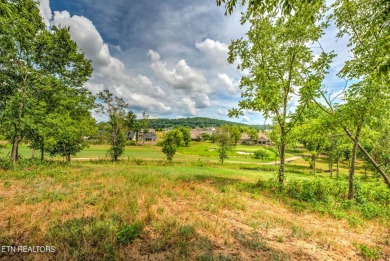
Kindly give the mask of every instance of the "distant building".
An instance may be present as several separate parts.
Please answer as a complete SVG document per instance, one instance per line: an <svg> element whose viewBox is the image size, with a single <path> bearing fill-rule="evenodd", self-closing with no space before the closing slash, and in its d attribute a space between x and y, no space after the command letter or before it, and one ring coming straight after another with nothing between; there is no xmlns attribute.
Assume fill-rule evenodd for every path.
<svg viewBox="0 0 390 261"><path fill-rule="evenodd" d="M258 135L257 143L258 145L269 146L273 145L273 144L270 138L265 134L261 132L259 132Z"/></svg>
<svg viewBox="0 0 390 261"><path fill-rule="evenodd" d="M258 138L256 139L251 139L249 135L247 133L243 133L241 136L240 141L241 144L252 145L270 146L273 145L273 144L270 138L265 134L261 132L258 133Z"/></svg>
<svg viewBox="0 0 390 261"><path fill-rule="evenodd" d="M156 134L156 133L155 129L149 129L148 132L144 132L144 130L142 130L139 132L138 133L138 140L143 141L156 141L158 138ZM133 131L131 131L126 134L128 140L136 140L136 135L137 133Z"/></svg>
<svg viewBox="0 0 390 261"><path fill-rule="evenodd" d="M210 135L214 133L215 129L213 128L207 128L206 130L198 129L192 129L190 130L191 138L192 141L200 141L204 140L204 135Z"/></svg>
<svg viewBox="0 0 390 261"><path fill-rule="evenodd" d="M255 143L252 141L254 140L251 140L249 135L246 133L242 133L240 140L240 143L243 144L247 145Z"/></svg>

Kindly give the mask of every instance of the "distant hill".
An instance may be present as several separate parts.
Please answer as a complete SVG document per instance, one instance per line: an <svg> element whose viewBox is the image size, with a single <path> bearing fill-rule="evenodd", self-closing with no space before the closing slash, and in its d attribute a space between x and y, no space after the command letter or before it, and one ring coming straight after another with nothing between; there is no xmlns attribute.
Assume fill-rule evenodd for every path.
<svg viewBox="0 0 390 261"><path fill-rule="evenodd" d="M238 123L230 121L215 119L204 117L194 117L192 118L169 119L164 118L154 119L150 119L150 128L169 128L177 126L182 126L190 128L194 128L199 127L199 128L212 127L218 127L226 124L229 125L233 125L253 127L257 129L263 129L264 127L263 125L249 125L241 123ZM269 125L264 126L269 129Z"/></svg>

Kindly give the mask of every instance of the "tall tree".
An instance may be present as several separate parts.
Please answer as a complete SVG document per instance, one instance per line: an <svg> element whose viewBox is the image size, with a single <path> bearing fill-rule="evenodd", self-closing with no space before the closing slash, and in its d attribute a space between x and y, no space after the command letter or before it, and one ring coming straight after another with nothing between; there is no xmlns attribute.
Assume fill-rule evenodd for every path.
<svg viewBox="0 0 390 261"><path fill-rule="evenodd" d="M336 23L339 29L339 36L348 35L352 54L352 58L346 62L339 74L340 76L355 80L361 80L362 81L349 87L346 93L346 103L337 110L333 107L329 99L322 95L327 102L329 114L336 113L342 120L340 123L346 133L353 142L352 155L350 167L349 198L353 198L354 192L353 180L354 175L357 150L359 148L365 156L373 165L382 176L387 185L390 187L390 179L376 161L371 156L359 142L361 132L364 126L368 124L372 118L381 118L385 120L387 109L390 105L389 95L390 91L389 65L390 58L388 50L389 48L389 9L390 5L388 1L378 0L369 1L361 0L337 0L332 6L334 11L331 17Z"/></svg>
<svg viewBox="0 0 390 261"><path fill-rule="evenodd" d="M125 109L127 108L128 104L121 98L115 96L108 90L106 89L96 95L102 101L97 104L97 111L102 114L107 116L109 120L110 127L110 131L109 142L111 146L108 152L111 156L113 161L118 161L119 157L123 154L126 143L126 137L124 133L125 125L125 118L126 114Z"/></svg>
<svg viewBox="0 0 390 261"><path fill-rule="evenodd" d="M83 53L79 51L75 42L71 40L68 29L52 27L51 32L47 31L34 0L22 0L8 1L2 0L0 6L0 96L0 119L1 129L12 145L11 158L13 162L17 162L19 143L33 132L40 136L37 122L43 122L49 107L57 105L52 101L48 101L42 98L57 90L58 86L65 87L65 92L75 89L81 89L84 82L88 79L92 72L91 62L85 59Z"/></svg>
<svg viewBox="0 0 390 261"><path fill-rule="evenodd" d="M333 55L322 52L317 60L309 46L310 43L318 41L326 24L319 21L323 18L324 6L301 4L299 12L289 15L280 15L277 9L268 10L268 12L260 12L248 13L251 26L246 38L233 41L229 49L229 63L240 59L239 69L248 71L247 75L242 77L240 88L244 89L241 95L243 99L239 103L239 109L231 109L229 116L239 116L245 109L262 112L265 117L273 118L278 125L280 131L279 144L280 165L278 176L278 183L282 185L284 181L284 174L285 152L287 144L287 136L297 122L290 120L289 110L291 105L290 101L295 97L300 97L300 106L304 106L314 95L315 91L319 89Z"/></svg>
<svg viewBox="0 0 390 261"><path fill-rule="evenodd" d="M353 54L350 60L347 61L340 74L345 77L359 79L368 77L375 78L382 78L389 84L390 57L389 53L390 47L390 28L389 23L390 11L390 2L386 0L336 0L332 6L334 11L331 17L335 21L339 31L339 37L346 35L349 37L349 45Z"/></svg>

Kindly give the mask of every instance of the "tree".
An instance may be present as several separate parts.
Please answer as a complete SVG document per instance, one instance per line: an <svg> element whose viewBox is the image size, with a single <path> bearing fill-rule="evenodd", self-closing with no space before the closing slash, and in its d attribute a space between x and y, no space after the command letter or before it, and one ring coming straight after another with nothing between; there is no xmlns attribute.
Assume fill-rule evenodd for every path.
<svg viewBox="0 0 390 261"><path fill-rule="evenodd" d="M349 186L348 199L354 198L354 177L357 149L360 149L366 157L380 173L390 188L390 179L359 142L362 129L374 119L376 118L379 122L388 117L387 113L390 102L390 80L388 72L390 65L390 56L388 50L390 46L389 39L388 12L390 5L389 1L377 0L370 1L356 0L344 1L338 0L333 5L334 13L331 17L336 23L339 29L339 36L349 35L349 46L351 46L352 58L346 62L339 75L351 79L361 79L361 81L350 86L346 93L346 104L340 107L335 113L340 115L341 119L348 124L343 124L344 130L353 142L349 179Z"/></svg>
<svg viewBox="0 0 390 261"><path fill-rule="evenodd" d="M183 135L181 131L177 129L167 132L161 144L163 147L162 152L167 155L167 159L170 163L171 162L176 152L176 149L182 145L183 143Z"/></svg>
<svg viewBox="0 0 390 261"><path fill-rule="evenodd" d="M233 41L229 49L229 62L233 63L236 60L240 60L239 69L248 71L248 75L241 77L240 88L244 89L241 94L242 99L239 103L239 108L230 110L229 116L243 115L242 110L249 110L262 112L265 117L274 119L278 126L280 135L280 139L277 143L279 147L280 163L278 175L278 182L281 186L284 181L285 152L287 144L287 137L297 122L291 120L289 113L291 100L295 97L299 96L300 106L304 106L314 95L319 88L328 68L333 55L322 52L318 59L315 59L313 52L307 44L318 41L326 24L318 22L323 18L324 6L318 5L301 4L299 12L281 17L277 10L269 10L265 12L247 13L251 26L246 38Z"/></svg>
<svg viewBox="0 0 390 261"><path fill-rule="evenodd" d="M101 100L101 103L97 104L98 112L105 115L109 117L110 130L109 143L111 147L108 152L111 156L114 162L118 161L119 157L123 154L126 143L126 138L124 133L125 121L125 110L128 105L124 101L122 98L117 97L113 97L113 94L107 89L97 94L97 98Z"/></svg>
<svg viewBox="0 0 390 261"><path fill-rule="evenodd" d="M319 153L323 153L329 141L329 136L334 130L334 126L331 118L327 117L328 115L321 110L315 103L309 103L306 108L299 108L297 115L299 118L298 122L299 124L295 130L293 135L296 136L300 143L302 143L307 150L310 154L310 157L308 159L310 167L313 171L313 174L316 174L316 164Z"/></svg>
<svg viewBox="0 0 390 261"><path fill-rule="evenodd" d="M298 12L302 5L317 5L323 2L320 0L262 0L240 0L242 1L234 0L215 0L218 6L225 4L225 14L231 14L234 10L238 3L239 3L243 6L247 4L247 12L244 16L245 19L257 12L268 12L272 10L278 9L280 8L284 15L292 14L290 13L294 12Z"/></svg>
<svg viewBox="0 0 390 261"><path fill-rule="evenodd" d="M218 149L217 150L219 154L219 158L221 163L223 164L225 159L228 158L228 152L235 146L231 144L233 143L232 142L230 134L230 128L227 124L223 126L218 128L215 133L215 139L218 145Z"/></svg>
<svg viewBox="0 0 390 261"><path fill-rule="evenodd" d="M83 96L75 95L79 92L75 92L73 97L68 91L67 102L50 112L45 119L45 133L41 136L45 141L45 150L50 153L51 156L58 155L64 156L69 163L71 159L71 155L74 155L83 149L88 145L87 140L89 137L95 133L95 121L91 114L90 110L94 107L94 97L90 96Z"/></svg>
<svg viewBox="0 0 390 261"><path fill-rule="evenodd" d="M142 114L142 120L141 118L139 125L140 123L140 128L141 128L144 134L148 132L149 132L149 124L150 126L149 114L147 114L144 110ZM143 140L143 145L145 144L145 140L143 137L142 142ZM138 137L137 140L138 142Z"/></svg>
<svg viewBox="0 0 390 261"><path fill-rule="evenodd" d="M258 138L258 131L256 129L252 128L247 128L247 133L251 140L255 142L256 145Z"/></svg>
<svg viewBox="0 0 390 261"><path fill-rule="evenodd" d="M349 45L353 54L350 60L347 61L339 75L353 79L360 79L369 77L374 78L379 78L383 79L389 84L390 55L389 54L390 45L389 36L390 32L389 19L390 2L386 0L336 0L332 6L334 11L331 17L336 23L339 30L339 38L345 35L349 35Z"/></svg>
<svg viewBox="0 0 390 261"><path fill-rule="evenodd" d="M236 125L235 124L231 127L230 132L231 138L235 146L236 144L237 146L237 144L240 140L242 135L240 131L240 128Z"/></svg>
<svg viewBox="0 0 390 261"><path fill-rule="evenodd" d="M190 129L189 129L185 127L180 127L179 129L182 134L183 138L183 145L187 147L187 145L188 147L191 141L192 141L191 136Z"/></svg>
<svg viewBox="0 0 390 261"><path fill-rule="evenodd" d="M125 124L127 128L127 130L128 132L133 131L136 124L136 120L137 116L131 111L128 111L125 117Z"/></svg>
<svg viewBox="0 0 390 261"><path fill-rule="evenodd" d="M50 109L57 106L66 99L68 92L78 90L82 96L85 90L82 86L92 73L92 67L90 61L86 60L83 53L79 51L75 42L71 40L68 29L53 27L48 31L33 0L18 0L16 1L1 1L0 8L0 89L0 119L1 129L4 133L7 140L12 144L11 159L14 163L18 160L18 148L21 141L27 137L32 138L35 144L40 144L42 148L45 142L42 136L45 132L41 128ZM55 92L63 94L61 99L48 100L42 97L49 97Z"/></svg>

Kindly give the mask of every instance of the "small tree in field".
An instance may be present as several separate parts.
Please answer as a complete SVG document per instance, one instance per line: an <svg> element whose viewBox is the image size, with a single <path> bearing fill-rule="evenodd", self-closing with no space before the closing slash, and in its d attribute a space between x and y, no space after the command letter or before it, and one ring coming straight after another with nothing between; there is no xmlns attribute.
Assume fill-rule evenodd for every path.
<svg viewBox="0 0 390 261"><path fill-rule="evenodd" d="M183 145L187 147L189 146L192 139L191 140L191 136L190 129L189 129L185 127L180 127L179 129L183 136Z"/></svg>
<svg viewBox="0 0 390 261"><path fill-rule="evenodd" d="M125 117L125 109L127 105L122 98L114 97L112 93L108 90L104 90L96 96L103 102L98 104L98 112L107 115L109 118L110 130L109 143L111 147L108 152L111 156L114 161L118 161L119 157L123 154L126 142L126 138L124 133Z"/></svg>
<svg viewBox="0 0 390 261"><path fill-rule="evenodd" d="M176 152L176 149L182 145L183 143L183 135L181 131L177 129L169 132L165 134L164 140L161 143L163 147L162 152L167 155L167 159L170 163L171 162Z"/></svg>
<svg viewBox="0 0 390 261"><path fill-rule="evenodd" d="M215 132L216 141L219 147L217 150L219 154L219 158L222 164L224 163L224 159L228 158L228 152L234 148L234 144L233 146L232 143L230 132L230 127L227 125L225 125L216 130L216 134Z"/></svg>

